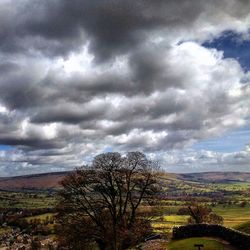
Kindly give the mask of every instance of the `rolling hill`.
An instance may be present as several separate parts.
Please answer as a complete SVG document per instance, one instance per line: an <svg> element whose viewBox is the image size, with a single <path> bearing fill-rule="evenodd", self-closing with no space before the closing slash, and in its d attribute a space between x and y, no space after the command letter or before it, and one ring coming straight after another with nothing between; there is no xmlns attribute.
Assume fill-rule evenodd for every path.
<svg viewBox="0 0 250 250"><path fill-rule="evenodd" d="M71 172L58 172L46 173L30 175L11 177L4 177L0 178L0 190L16 191L19 190L40 190L57 189L60 187L59 183L66 175L70 173Z"/></svg>
<svg viewBox="0 0 250 250"><path fill-rule="evenodd" d="M63 172L56 172L30 175L11 177L4 177L0 178L0 190L12 191L33 190L48 190L57 189L60 187L59 183L66 175L70 173L70 171ZM242 182L250 182L250 173L242 172L204 172L200 173L196 173L176 174L165 174L171 176L172 179L176 179L184 181L189 181L203 183L219 183Z"/></svg>
<svg viewBox="0 0 250 250"><path fill-rule="evenodd" d="M179 174L177 175L179 179L181 179L187 181L192 181L206 183L220 183L239 182L250 182L250 172L202 172L200 173L195 173Z"/></svg>

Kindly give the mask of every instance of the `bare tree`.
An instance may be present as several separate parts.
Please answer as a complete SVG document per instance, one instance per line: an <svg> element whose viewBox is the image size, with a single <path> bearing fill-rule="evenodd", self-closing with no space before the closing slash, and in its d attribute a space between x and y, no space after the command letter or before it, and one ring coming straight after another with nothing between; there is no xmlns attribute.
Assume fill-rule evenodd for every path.
<svg viewBox="0 0 250 250"><path fill-rule="evenodd" d="M97 243L100 249L124 249L131 245L136 243L148 234L151 229L150 224L143 214L140 208L141 204L153 200L157 193L158 189L156 183L157 164L147 159L145 155L139 152L132 152L123 157L118 153L109 153L98 155L93 161L92 166L86 166L77 170L65 178L61 183L63 187L60 193L59 211L58 216L60 228L59 232L69 245L75 244L74 249L76 249L77 244L94 241Z"/></svg>
<svg viewBox="0 0 250 250"><path fill-rule="evenodd" d="M204 206L203 205L193 204L193 205L188 207L190 217L188 222L193 224L193 223L197 224L201 223L218 224L223 224L223 217L216 214L212 212L212 209Z"/></svg>

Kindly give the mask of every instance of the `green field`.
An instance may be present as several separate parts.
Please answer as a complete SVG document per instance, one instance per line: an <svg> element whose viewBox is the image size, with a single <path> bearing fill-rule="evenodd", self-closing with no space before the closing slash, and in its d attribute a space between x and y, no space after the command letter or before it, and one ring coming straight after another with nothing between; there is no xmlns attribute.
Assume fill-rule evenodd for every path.
<svg viewBox="0 0 250 250"><path fill-rule="evenodd" d="M250 221L250 206L242 207L235 205L225 206L219 205L217 206L212 208L213 212L223 217L224 221L223 225L229 227L234 228L245 222ZM166 215L153 217L152 221L152 225L155 232L158 233L162 232L169 233L171 232L173 227L175 226L179 226L187 224L187 223L189 216L185 215L176 215L176 211L178 210L179 206L172 206L172 209L169 209L169 205L167 208L166 206Z"/></svg>
<svg viewBox="0 0 250 250"><path fill-rule="evenodd" d="M242 224L250 221L250 182L220 183L204 183L192 181L184 181L163 176L161 179L165 196L161 199L159 204L156 206L159 212L150 216L152 228L155 233L166 233L170 238L173 227L187 224L189 216L187 215L177 215L179 209L190 205L192 201L211 208L213 212L223 217L224 221L224 226L235 228L244 232L250 232L249 225ZM42 192L36 192L32 191L28 192L14 192L0 191L0 208L18 208L29 209L54 208L56 204L56 194L44 191ZM35 220L39 220L42 223L53 216L52 212L24 218L30 223ZM144 205L141 210L150 211L150 207ZM0 228L0 233L5 231L7 228ZM244 206L240 206L245 200L247 204Z"/></svg>
<svg viewBox="0 0 250 250"><path fill-rule="evenodd" d="M250 207L249 205L245 207L241 207L233 205L231 206L225 206L227 207L220 206L216 207L213 209L215 213L222 216L224 219L224 225L228 227L233 227L237 225L241 224L247 221L250 221Z"/></svg>
<svg viewBox="0 0 250 250"><path fill-rule="evenodd" d="M37 219L41 221L41 222L47 220L45 219L50 219L52 218L54 214L52 213L44 213L46 214L42 214L34 216L25 217L25 219L29 222L35 219Z"/></svg>
<svg viewBox="0 0 250 250"><path fill-rule="evenodd" d="M250 234L250 220L246 222L245 222L234 227L235 229L245 233Z"/></svg>
<svg viewBox="0 0 250 250"><path fill-rule="evenodd" d="M52 208L55 206L56 202L55 196L46 193L46 192L42 193L38 193L18 192L12 192L0 191L0 208Z"/></svg>
<svg viewBox="0 0 250 250"><path fill-rule="evenodd" d="M195 237L197 238L192 238L180 240L171 241L168 245L168 250L179 250L183 249L188 250L193 250L198 248L194 247L195 244L201 244L205 246L201 249L204 250L227 250L232 249L230 246L223 243L216 239L203 238Z"/></svg>
<svg viewBox="0 0 250 250"><path fill-rule="evenodd" d="M189 216L183 215L166 215L168 216L155 217L152 221L152 225L155 232L160 233L160 232L171 233L173 227L178 226L185 225L187 222Z"/></svg>

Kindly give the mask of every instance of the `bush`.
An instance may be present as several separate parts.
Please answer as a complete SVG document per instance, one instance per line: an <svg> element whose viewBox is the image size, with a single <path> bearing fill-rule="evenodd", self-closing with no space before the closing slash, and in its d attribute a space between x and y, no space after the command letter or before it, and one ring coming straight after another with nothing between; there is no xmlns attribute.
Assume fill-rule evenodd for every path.
<svg viewBox="0 0 250 250"><path fill-rule="evenodd" d="M246 201L242 201L239 205L241 207L246 207L247 203Z"/></svg>
<svg viewBox="0 0 250 250"><path fill-rule="evenodd" d="M190 212L188 208L186 207L182 207L177 211L177 215L190 215Z"/></svg>

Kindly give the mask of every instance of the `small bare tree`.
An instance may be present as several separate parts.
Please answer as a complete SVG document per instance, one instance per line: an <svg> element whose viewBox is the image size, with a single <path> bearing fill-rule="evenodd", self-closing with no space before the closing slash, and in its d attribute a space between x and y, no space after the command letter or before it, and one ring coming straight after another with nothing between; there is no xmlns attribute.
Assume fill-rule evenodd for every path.
<svg viewBox="0 0 250 250"><path fill-rule="evenodd" d="M212 209L204 206L203 205L193 204L193 205L188 207L188 212L189 210L190 217L188 222L192 224L206 223L213 224L223 224L223 217L216 214L212 212Z"/></svg>
<svg viewBox="0 0 250 250"><path fill-rule="evenodd" d="M81 245L87 242L95 241L98 245L100 249L124 249L136 243L148 234L151 229L150 224L140 211L140 205L155 198L158 190L156 183L157 164L147 159L145 155L139 152L132 152L123 157L120 153L109 153L98 155L93 161L92 166L86 166L77 170L65 178L61 183L63 188L60 193L60 200L58 208L59 233L65 241L67 245L77 249L77 245Z"/></svg>

